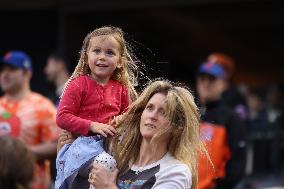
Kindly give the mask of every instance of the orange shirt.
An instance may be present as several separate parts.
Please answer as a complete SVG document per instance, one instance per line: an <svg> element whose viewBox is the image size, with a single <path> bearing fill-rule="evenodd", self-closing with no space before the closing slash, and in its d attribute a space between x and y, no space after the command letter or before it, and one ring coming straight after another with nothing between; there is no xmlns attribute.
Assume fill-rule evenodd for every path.
<svg viewBox="0 0 284 189"><path fill-rule="evenodd" d="M29 146L36 145L40 144L44 142L57 140L59 135L59 131L57 127L55 122L56 110L54 106L51 101L41 95L37 93L31 92L22 99L20 100L10 100L5 96L0 98L0 135L8 134L21 140ZM37 163L35 174L35 178L34 189L48 189L50 182L49 161L45 160Z"/></svg>
<svg viewBox="0 0 284 189"><path fill-rule="evenodd" d="M214 188L216 179L225 177L226 173L226 165L227 161L231 158L230 150L228 144L226 128L224 126L220 125L203 122L200 126L200 131L201 137L203 141L206 146L208 153L212 161L214 168L210 163L206 157L202 156L199 157L198 172L198 189L210 189Z"/></svg>

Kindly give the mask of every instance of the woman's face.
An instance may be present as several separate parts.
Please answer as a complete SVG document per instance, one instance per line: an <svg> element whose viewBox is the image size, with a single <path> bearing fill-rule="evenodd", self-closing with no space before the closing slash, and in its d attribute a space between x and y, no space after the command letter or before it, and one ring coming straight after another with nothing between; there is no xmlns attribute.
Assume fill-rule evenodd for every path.
<svg viewBox="0 0 284 189"><path fill-rule="evenodd" d="M165 114L166 110L166 105L165 100L166 102L166 96L161 93L157 93L151 97L142 113L140 123L140 132L143 138L151 140L153 136L157 133L162 129L164 129L169 126L169 121Z"/></svg>

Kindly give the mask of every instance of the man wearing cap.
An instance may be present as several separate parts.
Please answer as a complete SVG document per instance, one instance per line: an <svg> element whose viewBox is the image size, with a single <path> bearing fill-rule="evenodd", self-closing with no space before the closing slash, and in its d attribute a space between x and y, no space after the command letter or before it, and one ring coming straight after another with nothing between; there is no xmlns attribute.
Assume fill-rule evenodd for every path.
<svg viewBox="0 0 284 189"><path fill-rule="evenodd" d="M50 184L49 161L46 159L56 153L56 145L58 136L58 132L55 120L56 110L51 101L39 94L30 90L30 82L32 75L32 63L30 57L25 53L21 51L11 51L3 55L5 56L1 59L0 80L0 84L4 94L0 99L0 135L9 135L13 137L18 138L24 142L27 146L35 155L37 159L37 164L35 172L35 180L33 184L33 188L38 189L48 189Z"/></svg>
<svg viewBox="0 0 284 189"><path fill-rule="evenodd" d="M240 118L238 114L223 100L223 95L229 88L232 71L234 66L232 60L229 56L219 53L215 53L210 55L206 61L200 65L197 76L197 90L199 97L202 115L201 120L202 120L200 128L201 130L201 136L205 143L214 165L213 170L203 157L200 158L199 167L199 189L226 188L233 188L236 184L244 175L246 159L246 154L245 127L244 120Z"/></svg>

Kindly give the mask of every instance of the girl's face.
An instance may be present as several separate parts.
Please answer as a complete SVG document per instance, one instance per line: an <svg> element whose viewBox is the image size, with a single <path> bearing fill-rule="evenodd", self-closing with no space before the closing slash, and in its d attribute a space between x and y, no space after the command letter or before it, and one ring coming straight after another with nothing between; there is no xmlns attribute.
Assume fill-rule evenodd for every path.
<svg viewBox="0 0 284 189"><path fill-rule="evenodd" d="M157 133L162 129L166 129L169 125L169 121L165 114L166 110L166 105L165 100L166 102L166 97L164 94L160 93L156 93L151 97L142 113L140 123L140 132L143 138L147 140L151 140L153 136Z"/></svg>
<svg viewBox="0 0 284 189"><path fill-rule="evenodd" d="M89 69L90 67L92 77L99 83L101 84L105 84L108 82L112 75L114 71L120 63L120 46L116 39L112 36L106 35L102 35L104 36L96 36L91 38L87 52L88 61Z"/></svg>

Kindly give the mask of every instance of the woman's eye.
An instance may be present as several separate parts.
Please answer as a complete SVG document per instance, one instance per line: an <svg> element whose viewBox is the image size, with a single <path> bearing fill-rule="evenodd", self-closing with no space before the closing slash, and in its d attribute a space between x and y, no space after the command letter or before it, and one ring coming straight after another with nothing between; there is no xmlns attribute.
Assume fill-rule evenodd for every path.
<svg viewBox="0 0 284 189"><path fill-rule="evenodd" d="M163 116L167 115L165 114L167 113L163 110L160 110L160 114Z"/></svg>
<svg viewBox="0 0 284 189"><path fill-rule="evenodd" d="M146 109L151 110L153 109L153 106L152 105L148 105L147 107L146 105Z"/></svg>

